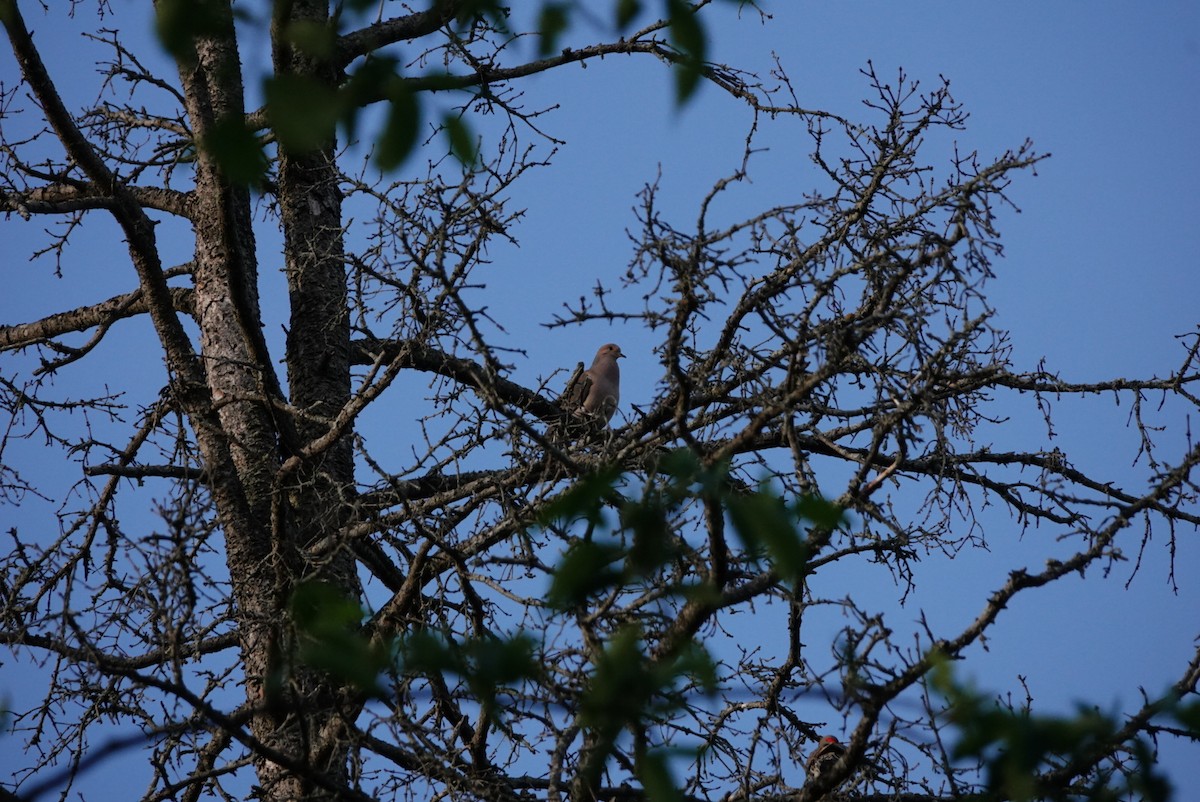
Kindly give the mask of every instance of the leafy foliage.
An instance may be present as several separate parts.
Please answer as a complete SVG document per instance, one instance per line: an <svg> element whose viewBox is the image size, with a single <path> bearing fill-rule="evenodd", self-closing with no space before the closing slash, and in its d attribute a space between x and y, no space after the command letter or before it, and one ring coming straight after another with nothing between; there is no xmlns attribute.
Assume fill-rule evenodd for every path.
<svg viewBox="0 0 1200 802"><path fill-rule="evenodd" d="M945 697L950 713L950 720L960 733L952 754L959 759L980 760L986 768L986 787L992 798L1028 802L1032 800L1115 802L1121 799L1137 798L1149 802L1161 802L1173 798L1171 785L1157 768L1153 748L1143 736L1131 738L1121 731L1120 715L1115 711L1107 713L1092 705L1079 703L1073 716L1036 715L1027 710L1002 708L994 699L954 677L950 661L937 660L931 676L931 685ZM1183 724L1193 737L1200 736L1194 722L1200 703L1180 704L1177 694L1169 693L1151 706L1158 716L1173 718ZM1066 787L1043 780L1046 773L1070 767L1078 768L1114 760L1128 761L1133 766L1111 767L1098 771L1089 781Z"/></svg>
<svg viewBox="0 0 1200 802"><path fill-rule="evenodd" d="M244 130L234 121L223 122L221 133L202 142L235 182L256 185L264 179L269 159L261 152L268 140L296 153L317 150L332 141L339 125L349 141L358 137L361 109L383 98L389 107L382 126L371 136L378 166L385 171L399 168L420 144L423 120L434 118L426 90L449 90L471 94L474 83L445 70L417 74L402 69L397 59L385 53L373 54L335 86L319 76L285 72L260 76L269 130ZM225 34L234 22L225 6L216 0L166 0L155 4L157 34L164 49L183 64L195 64L197 42ZM685 0L662 0L661 12L675 51L676 105L684 106L700 87L706 66L708 34L695 6ZM329 22L304 19L286 21L279 40L312 60L330 64L337 62L336 38L367 16L378 3L350 2ZM579 16L595 16L593 4L544 0L537 8L538 56L547 57L557 53L564 37L577 27ZM489 31L509 36L509 8L495 0L457 0L452 25L463 39L481 38ZM479 154L469 119L460 113L442 113L437 129L443 133L450 153L466 166L475 164ZM610 16L612 31L623 36L648 10L640 0L613 0ZM267 6L235 8L232 16L266 26L266 19L252 20L254 13L267 15Z"/></svg>
<svg viewBox="0 0 1200 802"><path fill-rule="evenodd" d="M389 664L389 650L365 636L361 627L366 615L360 605L335 586L319 581L306 581L298 585L292 595L291 611L298 635L297 659L303 663L323 671L369 695L380 696L385 692L377 679Z"/></svg>

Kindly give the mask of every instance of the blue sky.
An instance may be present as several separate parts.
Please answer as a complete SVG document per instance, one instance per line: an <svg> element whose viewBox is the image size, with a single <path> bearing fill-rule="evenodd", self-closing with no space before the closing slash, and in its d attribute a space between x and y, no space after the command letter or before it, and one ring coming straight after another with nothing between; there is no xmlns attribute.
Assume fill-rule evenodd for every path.
<svg viewBox="0 0 1200 802"><path fill-rule="evenodd" d="M988 294L1013 339L1015 368L1033 369L1044 356L1050 369L1077 381L1167 373L1183 358L1177 335L1197 329L1200 292L1200 147L1200 3L823 3L780 1L764 4L775 18L764 25L719 7L712 56L718 61L765 74L776 52L804 105L859 119L870 88L860 72L869 59L884 78L899 70L932 89L943 75L971 116L956 144L987 159L1030 139L1052 158L1018 178L1008 194L1021 210L1001 217L1005 249ZM649 355L652 333L596 323L579 329L544 329L562 303L587 292L599 277L613 284L628 263L636 192L661 170L662 200L677 222L691 221L704 191L739 165L749 113L710 87L682 111L673 107L670 77L652 58L618 58L540 76L524 85L529 106L560 104L542 123L565 144L552 165L517 187L512 203L529 211L515 235L521 247L494 249L487 273L489 310L505 327L509 344L528 353L514 358L513 378L533 385L557 368L590 357L599 343L615 339L625 349L623 395L629 405L649 400L660 369ZM1005 691L1026 673L1039 709L1063 711L1081 697L1102 706L1136 702L1139 682L1152 694L1178 675L1200 629L1200 551L1195 532L1181 531L1176 564L1179 593L1169 588L1161 534L1127 591L1128 563L1105 579L1096 572L1020 601L1005 613L987 650L977 650L967 668L983 686ZM924 562L921 592L899 609L886 576L831 577L897 620L914 620L920 608L950 624L969 620L1010 569L1043 560L1054 532L1022 533L996 515L986 551ZM78 241L65 257L63 279L53 278L49 261L25 262L41 227L14 220L0 223L6 245L0 323L22 321L65 304L84 303L129 289L134 279L108 226ZM1137 442L1125 425L1129 408L1100 397L1060 404L1059 440L1050 443L1030 402L1004 409L1013 419L989 433L1000 446L1034 448L1059 445L1086 466L1134 487L1147 468L1133 463ZM736 188L718 208L731 218L792 198L816 182L802 126L763 123L749 182ZM95 97L88 49L77 37L95 21L83 7L68 25L25 2L25 12L59 80L78 71L71 88L78 102ZM142 332L131 325L106 345L108 360L74 367L62 380L99 385L114 364L132 372L126 354ZM1181 788L1200 787L1195 749L1166 751L1163 758ZM1155 416L1168 428L1161 438L1165 457L1183 451L1187 419L1170 404ZM143 36L148 25L139 4L120 3L103 24ZM142 364L147 388L161 383L161 360L151 353ZM0 81L16 75L10 53L0 54ZM0 748L0 775L18 757ZM31 511L27 507L0 513L15 520ZM180 238L175 256L186 259L187 237ZM57 58L70 55L71 71L57 68ZM0 669L0 688L12 679L11 669Z"/></svg>

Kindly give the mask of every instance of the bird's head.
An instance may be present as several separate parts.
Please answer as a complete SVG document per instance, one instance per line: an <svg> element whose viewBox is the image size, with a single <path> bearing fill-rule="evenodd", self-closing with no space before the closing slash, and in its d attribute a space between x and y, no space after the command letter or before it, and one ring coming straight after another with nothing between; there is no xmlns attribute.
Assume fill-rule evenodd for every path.
<svg viewBox="0 0 1200 802"><path fill-rule="evenodd" d="M597 355L598 357L603 356L607 356L617 360L625 356L618 345L614 343L608 343L601 347Z"/></svg>

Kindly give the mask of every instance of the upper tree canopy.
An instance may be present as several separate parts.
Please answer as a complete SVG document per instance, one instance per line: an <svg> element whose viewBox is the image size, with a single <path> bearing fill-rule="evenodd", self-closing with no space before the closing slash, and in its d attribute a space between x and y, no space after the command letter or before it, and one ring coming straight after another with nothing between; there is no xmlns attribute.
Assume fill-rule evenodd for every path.
<svg viewBox="0 0 1200 802"><path fill-rule="evenodd" d="M990 300L1004 218L1043 156L1027 141L993 156L977 152L950 83L862 69L866 103L852 113L818 109L786 75L787 53L767 76L714 61L726 24L771 23L752 3L493 3L156 2L156 41L132 33L150 13L102 5L92 41L106 52L86 101L36 29L62 12L0 0L15 70L0 88L0 203L7 231L43 231L37 253L10 253L6 271L37 269L49 258L64 277L63 295L10 306L0 328L0 497L15 510L0 588L0 636L17 664L49 674L37 697L11 699L12 789L30 799L69 784L90 797L90 766L149 743L141 798L382 799L903 799L1166 798L1155 752L1167 740L1197 740L1200 652L1183 630L1184 660L1127 692L1128 710L1048 717L1018 688L994 701L969 681L1015 609L1165 548L1170 556L1195 533L1198 447L1183 423L1199 404L1196 331L1181 332L1170 375L1073 380L1017 359ZM551 74L589 93L615 58L638 58L646 76L668 76L660 110L617 101L596 110L636 127L648 113L718 127L687 112L701 92L745 119L745 134L708 190L680 204L650 175L628 217L592 223L628 243L626 264L602 265L569 240L549 255L516 248L530 221L518 201L559 163L554 104L529 89ZM614 339L624 353L619 409L608 427L562 399L572 368L550 369L549 340L582 325L591 338L572 360ZM1094 437L1112 444L1097 455L1055 438L1057 422L1100 394L1133 411ZM598 153L593 176L555 191L584 196L621 154ZM832 731L844 756L805 762ZM943 590L977 559L986 579ZM757 152L780 129L792 136L783 155ZM1018 680L1050 670L1031 649ZM557 265L549 282L531 264ZM771 169L805 177L793 187ZM100 243L81 260L78 240Z"/></svg>

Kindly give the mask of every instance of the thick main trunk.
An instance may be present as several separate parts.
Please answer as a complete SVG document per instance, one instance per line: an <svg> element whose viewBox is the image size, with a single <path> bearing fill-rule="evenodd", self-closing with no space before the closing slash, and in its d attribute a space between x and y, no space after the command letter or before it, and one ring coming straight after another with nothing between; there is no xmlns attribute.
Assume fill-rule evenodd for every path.
<svg viewBox="0 0 1200 802"><path fill-rule="evenodd" d="M291 405L302 412L295 428L300 448L327 434L331 422L350 399L350 332L342 221L342 202L335 160L335 144L331 137L320 149L299 153L280 147L278 182L290 311L286 358ZM301 554L307 545L340 532L345 523L346 505L353 488L353 457L350 436L343 436L310 458L288 480L291 547ZM327 677L300 669L293 677L293 691L303 703L300 725L304 762L336 784L345 782L350 744L345 734L358 709L352 691L337 686ZM273 29L274 68L277 75L300 75L335 87L338 77L330 65L291 48L285 27L298 21L326 25L329 8L324 0L297 0L285 6L290 16L276 19ZM345 595L357 599L361 593L353 557L347 549L336 549L318 565L297 566L305 574L336 585ZM270 794L274 799L334 797L301 777L280 777L281 785Z"/></svg>
<svg viewBox="0 0 1200 802"><path fill-rule="evenodd" d="M318 278L331 262L341 271L340 206L328 164L317 178L302 180L286 156L280 169L288 274L292 285L309 287L305 294L293 293L293 340L320 337L296 357L289 341L290 384L297 403L308 413L299 427L284 413L279 381L262 332L249 192L230 182L210 152L198 153L194 207L196 311L207 381L245 502L241 518L220 508L230 574L237 606L248 702L259 710L250 723L251 733L265 748L256 759L260 799L292 800L330 797L327 788L344 780L346 761L344 690L322 675L295 664L292 648L295 640L288 617L289 601L296 582L310 572L302 557L303 544L338 524L339 498L352 479L349 447L341 444L280 484L280 464L320 430L319 418L339 408L348 394L348 334L345 321L344 284ZM196 42L196 60L181 71L193 131L201 141L222 121L244 120L244 96L232 16L228 8L225 31ZM358 592L351 561L342 557L322 573L353 593ZM302 213L321 207L318 224ZM323 367L322 353L333 353L332 368Z"/></svg>
<svg viewBox="0 0 1200 802"><path fill-rule="evenodd" d="M304 154L281 153L279 175L279 188L284 237L284 255L289 294L290 322L287 343L287 362L291 404L304 413L297 426L302 444L325 435L330 424L350 398L350 339L340 197L332 144L323 150ZM302 470L300 482L304 492L297 495L298 535L302 543L310 543L338 529L343 522L339 511L354 480L350 437L342 437L312 459Z"/></svg>
<svg viewBox="0 0 1200 802"><path fill-rule="evenodd" d="M275 616L268 591L277 586L273 557L272 506L274 477L279 463L277 427L270 400L270 388L276 381L261 338L255 258L248 191L229 182L210 153L198 152L192 213L195 237L195 315L200 331L201 354L209 390L219 419L219 435L197 428L197 439L222 436L231 455L245 505L241 518L217 504L226 540L227 559L237 603L245 622L242 639L248 686L256 689L268 670L261 656L272 637L268 631ZM242 81L231 12L227 11L226 29L222 35L196 41L194 63L180 68L188 115L196 137L203 141L221 119L240 119L244 114Z"/></svg>
<svg viewBox="0 0 1200 802"><path fill-rule="evenodd" d="M350 399L350 331L342 220L342 203L333 136L321 148L299 153L280 148L278 184L284 239L284 260L289 294L290 316L286 356L291 404L303 413L296 425L301 446L326 435L334 418ZM353 484L353 461L350 437L343 436L315 455L302 467L293 499L298 541L302 546L338 531L344 523L342 509ZM290 17L276 20L273 34L275 71L279 75L299 75L334 87L338 75L331 65L291 48L284 29L299 22L326 25L328 9L322 0L297 0L289 4ZM325 567L334 571L333 581L348 582L348 590L356 590L350 563Z"/></svg>

